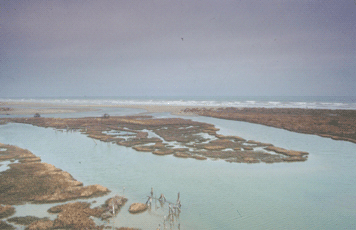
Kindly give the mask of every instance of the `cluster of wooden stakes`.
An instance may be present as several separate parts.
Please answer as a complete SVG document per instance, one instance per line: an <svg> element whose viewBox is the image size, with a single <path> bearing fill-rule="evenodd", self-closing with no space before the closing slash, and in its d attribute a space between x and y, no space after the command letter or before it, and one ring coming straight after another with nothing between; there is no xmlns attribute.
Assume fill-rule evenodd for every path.
<svg viewBox="0 0 356 230"><path fill-rule="evenodd" d="M158 226L157 230L166 229L167 229L169 225L170 229L171 229L175 228L175 224L177 224L177 229L180 230L179 215L181 211L181 207L180 194L178 191L178 196L176 201L175 203L168 201L167 200L163 194L161 194L159 198L155 197L153 192L153 188L151 188L150 196L147 196L148 198L146 202L146 205L151 209L153 205L153 201L154 201L155 209L158 209L157 202L158 201L160 205L160 207L162 207L166 204L168 204L168 215L164 216L163 223Z"/></svg>

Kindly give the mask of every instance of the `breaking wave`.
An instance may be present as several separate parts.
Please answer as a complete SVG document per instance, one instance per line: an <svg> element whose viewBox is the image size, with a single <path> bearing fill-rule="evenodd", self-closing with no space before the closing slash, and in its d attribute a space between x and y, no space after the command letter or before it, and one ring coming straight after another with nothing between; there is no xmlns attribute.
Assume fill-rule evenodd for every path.
<svg viewBox="0 0 356 230"><path fill-rule="evenodd" d="M41 103L65 105L106 105L110 106L121 105L148 105L181 106L185 106L189 107L194 106L219 107L242 107L287 108L298 108L321 109L347 109L356 110L356 101L354 97L341 97L337 98L333 97L311 97L305 98L301 97L279 98L278 97L272 98L262 98L255 98L252 100L248 98L193 98L183 99L157 98L153 99L137 98L19 98L10 98L0 99L0 102L21 103Z"/></svg>

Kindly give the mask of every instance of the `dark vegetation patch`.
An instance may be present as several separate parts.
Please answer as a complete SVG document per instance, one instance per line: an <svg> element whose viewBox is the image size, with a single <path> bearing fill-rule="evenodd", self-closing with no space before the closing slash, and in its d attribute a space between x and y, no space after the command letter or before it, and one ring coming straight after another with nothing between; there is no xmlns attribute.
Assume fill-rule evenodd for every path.
<svg viewBox="0 0 356 230"><path fill-rule="evenodd" d="M39 162L40 159L27 150L16 147L17 146L5 145L0 143L0 148L6 149L6 151L0 151L0 161L15 159L19 161L19 163L14 163L9 165L10 169L7 170L0 173L0 204L24 204L25 202L40 203L45 203L58 202L80 198L86 198L104 195L108 193L108 189L102 186L98 185L83 186L81 182L77 181L68 173L49 164Z"/></svg>
<svg viewBox="0 0 356 230"><path fill-rule="evenodd" d="M203 116L219 118L231 120L243 121L253 123L265 125L273 127L280 128L299 133L313 134L338 140L344 140L356 143L356 110L338 110L316 109L283 108L231 108L187 108L182 112L191 113Z"/></svg>
<svg viewBox="0 0 356 230"><path fill-rule="evenodd" d="M41 218L33 216L27 216L23 217L15 217L7 219L8 222L14 223L20 225L29 225L34 222L37 221L46 221L50 219L46 218Z"/></svg>
<svg viewBox="0 0 356 230"><path fill-rule="evenodd" d="M4 221L0 220L0 229L7 230L12 230L16 228L12 225L10 224L9 224Z"/></svg>

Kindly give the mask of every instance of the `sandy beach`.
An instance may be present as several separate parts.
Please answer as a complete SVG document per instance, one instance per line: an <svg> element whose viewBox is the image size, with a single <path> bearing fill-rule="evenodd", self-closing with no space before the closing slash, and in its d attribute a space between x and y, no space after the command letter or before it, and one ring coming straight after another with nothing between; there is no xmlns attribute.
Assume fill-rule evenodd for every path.
<svg viewBox="0 0 356 230"><path fill-rule="evenodd" d="M143 109L147 111L147 113L155 113L168 112L173 114L188 115L195 115L192 113L182 113L181 111L187 108L195 108L198 106L189 106L191 107L183 106L157 105L69 105L51 104L45 103L11 102L0 102L0 115L29 115L37 113L42 114L66 113L70 113L92 111L97 110L100 108L126 108Z"/></svg>

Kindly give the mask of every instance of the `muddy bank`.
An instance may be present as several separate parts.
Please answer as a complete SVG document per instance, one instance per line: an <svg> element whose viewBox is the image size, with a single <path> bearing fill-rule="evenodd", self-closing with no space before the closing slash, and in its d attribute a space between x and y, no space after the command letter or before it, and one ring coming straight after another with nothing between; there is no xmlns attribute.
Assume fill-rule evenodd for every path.
<svg viewBox="0 0 356 230"><path fill-rule="evenodd" d="M52 220L44 219L34 222L30 223L27 229L36 229L42 225L46 225L48 229L104 229L108 227L104 225L98 226L95 222L91 217L98 218L103 220L115 216L124 204L126 203L127 199L121 196L116 196L111 198L107 199L103 205L97 207L91 208L91 203L85 202L77 202L54 206L47 211L53 214L58 214L56 219Z"/></svg>
<svg viewBox="0 0 356 230"><path fill-rule="evenodd" d="M193 113L201 116L205 116L233 120L242 121L259 124L280 128L299 133L312 134L330 138L337 140L342 140L356 143L356 111L352 110L334 110L316 109L270 108L193 108L189 108L181 111L188 113Z"/></svg>
<svg viewBox="0 0 356 230"><path fill-rule="evenodd" d="M26 230L51 229L106 229L111 227L104 225L106 224L98 225L96 224L93 218L98 218L104 220L115 216L127 200L125 197L120 196L116 196L106 200L105 203L100 206L92 208L91 203L85 202L80 202L68 203L51 207L48 212L52 214L57 214L57 217L53 220L46 217L44 218L39 218L34 216L16 217L10 218L5 221L9 222L7 223L3 220L0 224L0 229L15 229L10 223L26 226ZM117 229L134 229L132 228L122 227Z"/></svg>
<svg viewBox="0 0 356 230"><path fill-rule="evenodd" d="M42 203L61 202L81 198L87 198L105 195L110 192L108 189L99 185L93 185L85 186L80 182L76 180L68 173L49 164L40 162L42 160L29 151L15 146L2 144L0 142L0 148L4 151L0 151L0 161L7 160L17 160L19 163L13 163L9 165L9 169L0 173L0 204L8 204L12 205L17 204L23 204L27 202L36 203Z"/></svg>
<svg viewBox="0 0 356 230"><path fill-rule="evenodd" d="M0 222L0 229L14 229L16 228L9 223L13 223L19 225L27 226L26 229L96 229L105 229L109 227L104 224L98 226L93 219L94 218L105 220L114 216L117 215L122 206L127 202L127 198L120 196L114 196L114 197L107 199L104 204L93 208L91 207L91 203L85 202L80 202L68 203L51 207L48 212L52 214L57 214L57 217L53 220L49 219L48 217L40 218L33 216L17 217L9 218L5 221L9 222L7 224L4 220ZM132 229L123 227L119 229Z"/></svg>
<svg viewBox="0 0 356 230"><path fill-rule="evenodd" d="M273 145L269 143L263 143L234 136L226 136L217 134L218 129L214 125L185 119L177 118L155 119L150 116L116 116L118 117L80 118L70 118L65 119L57 118L8 118L5 122L12 122L30 124L42 127L51 127L64 132L74 131L78 131L86 135L91 138L105 142L109 142L128 147L131 147L138 151L146 152L150 152L156 155L173 155L180 158L191 158L199 160L203 160L208 158L225 160L229 162L248 163L257 163L261 162L270 163L282 162L303 161L307 160L308 153L296 151L293 153L301 153L290 155L280 151L276 151L266 148Z"/></svg>

